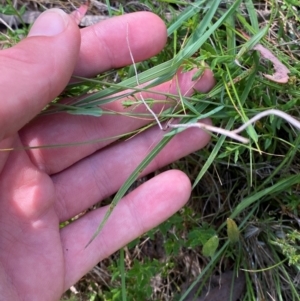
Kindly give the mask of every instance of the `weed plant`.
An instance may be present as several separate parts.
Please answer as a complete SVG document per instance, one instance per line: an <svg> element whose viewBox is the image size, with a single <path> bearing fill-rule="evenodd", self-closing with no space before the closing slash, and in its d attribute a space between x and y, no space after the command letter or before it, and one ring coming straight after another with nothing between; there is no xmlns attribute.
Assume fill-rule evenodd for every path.
<svg viewBox="0 0 300 301"><path fill-rule="evenodd" d="M244 144L214 133L208 147L172 164L165 168L179 168L188 174L193 184L193 191L189 204L163 224L131 243L122 250L100 263L74 287L79 293L67 292L62 300L204 300L199 297L212 277L228 270L245 277L245 288L239 300L300 300L300 252L299 248L300 236L300 186L299 131L277 116L268 116L248 127L243 134L251 142ZM182 123L189 124L208 116L216 126L233 130L258 113L270 109L278 109L299 119L300 113L300 0L256 1L252 0L236 1L166 1L165 0L114 3L114 9L107 9L107 14L118 15L129 11L147 8L164 19L168 27L168 42L164 50L155 57L136 65L140 83L151 81L155 85L171 78L181 65L186 71L195 66L199 68L199 76L207 64L215 74L216 86L209 93L180 98L181 106L176 109L162 112L159 117L162 122L179 116ZM62 97L83 95L90 91L97 92L86 96L71 106L60 105L59 98L41 114L48 114L60 111L96 116L111 113L101 111L98 106L116 99L114 95L117 91L123 98L128 88L135 91L136 75L132 65L67 87ZM271 81L263 75L274 73L273 65L252 48L259 43L271 51L290 71L288 83L282 84ZM137 180L139 173L180 129L174 129L166 135L137 168L111 201L116 204ZM9 30L0 38L11 46L17 41L18 31ZM99 221L98 234L104 224ZM145 101L151 106L155 99ZM7 1L7 7L11 8L11 2ZM146 85L142 90L152 88ZM152 125L160 129L154 121ZM252 38L247 39L243 32ZM128 133L127 137L137 133ZM131 106L130 102L123 105Z"/></svg>

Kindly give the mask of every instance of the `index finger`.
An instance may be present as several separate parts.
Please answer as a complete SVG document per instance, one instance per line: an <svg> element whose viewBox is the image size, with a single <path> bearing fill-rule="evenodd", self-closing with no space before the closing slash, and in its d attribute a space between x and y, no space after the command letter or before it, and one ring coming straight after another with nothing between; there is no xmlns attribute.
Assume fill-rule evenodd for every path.
<svg viewBox="0 0 300 301"><path fill-rule="evenodd" d="M135 60L137 62L147 59L155 55L162 50L165 45L167 38L167 31L164 22L155 14L148 12L138 12L111 18L94 25L81 30L81 45L79 57L74 73L76 75L87 77L93 76L113 68L119 68L128 65L132 63L129 50L127 46L127 32L130 37L130 49Z"/></svg>

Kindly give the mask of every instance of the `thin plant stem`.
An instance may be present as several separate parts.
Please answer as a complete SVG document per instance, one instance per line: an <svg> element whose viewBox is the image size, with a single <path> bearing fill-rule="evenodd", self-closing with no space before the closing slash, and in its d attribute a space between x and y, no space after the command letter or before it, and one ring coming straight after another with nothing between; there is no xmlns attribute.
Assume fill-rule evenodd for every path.
<svg viewBox="0 0 300 301"><path fill-rule="evenodd" d="M201 122L188 124L169 124L168 127L173 128L187 128L196 127L212 132L218 133L234 139L241 142L245 144L249 143L249 139L241 136L237 134L239 133L246 129L247 127L263 117L271 115L275 115L280 117L288 122L294 126L299 130L300 130L300 122L293 117L286 113L282 111L275 109L270 109L263 112L259 113L243 124L243 125L236 129L231 131L202 123Z"/></svg>
<svg viewBox="0 0 300 301"><path fill-rule="evenodd" d="M140 86L137 70L134 58L130 47L129 38L129 27L127 23L127 27L126 38L127 46L129 50L130 57L132 62L135 74L136 82L138 86ZM158 125L161 130L163 130L163 128L158 118L154 112L146 102L143 97L142 93L141 92L139 93L141 100L147 109L151 114L154 118Z"/></svg>
<svg viewBox="0 0 300 301"><path fill-rule="evenodd" d="M236 134L236 133L224 129L209 125L205 124L206 123L196 122L198 123L184 124L168 124L168 127L173 128L186 128L184 129L195 127L220 134L224 135L231 138L241 142L245 144L249 143L249 139Z"/></svg>
<svg viewBox="0 0 300 301"><path fill-rule="evenodd" d="M293 117L286 113L280 110L274 109L270 109L259 113L252 118L237 129L231 132L237 133L241 132L251 124L255 122L263 117L270 115L275 115L280 117L288 122L294 126L299 130L300 130L300 122Z"/></svg>

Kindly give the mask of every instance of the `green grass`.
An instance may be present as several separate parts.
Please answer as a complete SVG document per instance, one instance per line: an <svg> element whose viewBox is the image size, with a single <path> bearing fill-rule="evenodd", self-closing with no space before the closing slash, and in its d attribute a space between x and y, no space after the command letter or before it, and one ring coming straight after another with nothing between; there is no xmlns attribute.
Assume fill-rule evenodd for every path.
<svg viewBox="0 0 300 301"><path fill-rule="evenodd" d="M251 140L245 145L222 136L213 135L208 147L172 164L167 168L179 168L188 174L193 184L193 193L188 205L164 223L130 244L124 250L101 263L75 287L80 293L76 296L69 291L63 299L76 300L184 300L190 291L195 287L200 295L210 277L228 270L245 272L245 290L240 300L299 300L300 253L299 249L300 233L300 202L299 198L300 188L299 131L274 115L258 121L242 133ZM161 120L167 120L171 117L183 116L182 123L192 123L206 116L211 117L215 125L229 130L233 130L258 113L271 108L276 108L298 118L300 109L300 17L300 1L294 0L272 1L268 2L269 15L261 18L257 12L265 12L265 1L195 1L160 1L156 7L151 1L140 1L164 19L168 25L168 44L161 53L146 62L137 64L140 82L154 81L153 86L172 77L180 65L187 69L196 64L200 69L204 61L214 71L217 86L207 94L197 94L189 98L181 97L182 108L175 112L169 110L161 114ZM48 112L64 110L74 114L100 115L106 113L92 107L115 100L114 94L136 86L135 70L131 66L116 71L120 79L119 83L113 84L109 81L112 77L111 73L104 74L79 86L69 86L66 93L76 95L95 89L100 90L71 107L60 106L59 101L48 108ZM262 60L257 52L250 49L258 42L271 51L290 71L288 84L279 84L268 80L262 74L273 74L273 65L268 61ZM113 199L112 209L136 180L140 172L178 131L174 130L161 141L128 179ZM8 32L11 41L15 41L15 32ZM252 37L249 42L245 39L241 31ZM171 17L166 18L166 12L171 12ZM234 63L237 58L240 65Z"/></svg>

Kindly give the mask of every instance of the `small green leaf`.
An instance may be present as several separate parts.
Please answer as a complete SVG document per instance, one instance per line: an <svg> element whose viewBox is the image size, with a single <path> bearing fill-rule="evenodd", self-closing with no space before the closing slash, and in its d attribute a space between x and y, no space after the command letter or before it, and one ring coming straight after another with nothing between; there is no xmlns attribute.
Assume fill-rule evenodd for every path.
<svg viewBox="0 0 300 301"><path fill-rule="evenodd" d="M75 115L86 115L98 117L102 116L102 109L98 108L77 108L75 109L67 110L67 113Z"/></svg>
<svg viewBox="0 0 300 301"><path fill-rule="evenodd" d="M228 217L226 222L227 224L227 234L229 239L231 243L235 243L239 241L239 230L237 226L237 225L233 219L229 218Z"/></svg>
<svg viewBox="0 0 300 301"><path fill-rule="evenodd" d="M264 150L267 150L272 144L272 139L268 138L266 138L264 144Z"/></svg>
<svg viewBox="0 0 300 301"><path fill-rule="evenodd" d="M219 239L217 235L213 235L204 245L202 251L203 255L207 257L213 257L218 247L219 243Z"/></svg>
<svg viewBox="0 0 300 301"><path fill-rule="evenodd" d="M188 234L188 238L187 245L192 248L196 247L197 246L203 246L210 238L216 234L215 230L211 228L209 228L201 227L203 228L191 230Z"/></svg>
<svg viewBox="0 0 300 301"><path fill-rule="evenodd" d="M205 68L201 68L201 66L198 71L196 71L192 78L192 81L198 80L203 74L205 70Z"/></svg>

